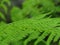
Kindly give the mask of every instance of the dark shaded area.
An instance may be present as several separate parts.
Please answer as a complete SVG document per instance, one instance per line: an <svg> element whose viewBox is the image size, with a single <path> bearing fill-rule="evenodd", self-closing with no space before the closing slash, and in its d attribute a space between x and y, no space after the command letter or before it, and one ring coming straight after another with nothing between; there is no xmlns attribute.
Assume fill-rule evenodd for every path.
<svg viewBox="0 0 60 45"><path fill-rule="evenodd" d="M24 17L27 18L29 19L33 17L32 16L31 13L28 14Z"/></svg>
<svg viewBox="0 0 60 45"><path fill-rule="evenodd" d="M35 39L31 40L30 43L29 41L27 45L34 45L34 42L37 40Z"/></svg>
<svg viewBox="0 0 60 45"><path fill-rule="evenodd" d="M42 41L37 44L38 45L46 45L45 42Z"/></svg>
<svg viewBox="0 0 60 45"><path fill-rule="evenodd" d="M12 6L16 6L20 8L21 10L23 8L23 4L24 0L10 0L12 5Z"/></svg>
<svg viewBox="0 0 60 45"><path fill-rule="evenodd" d="M23 0L9 0L11 1L11 5L10 6L5 2L4 1L4 6L5 4L8 10L7 9L7 14L2 7L0 7L0 11L3 15L5 17L5 21L1 16L0 21L0 22L3 21L7 23L8 24L13 22L11 18L10 11L14 6L16 6L21 9L22 9L22 4Z"/></svg>
<svg viewBox="0 0 60 45"><path fill-rule="evenodd" d="M42 4L38 4L37 7L37 8L41 8L43 5Z"/></svg>
<svg viewBox="0 0 60 45"><path fill-rule="evenodd" d="M59 1L56 5L55 3L55 6L60 6L60 2Z"/></svg>
<svg viewBox="0 0 60 45"><path fill-rule="evenodd" d="M45 41L47 41L50 35L50 34L46 36L44 40Z"/></svg>
<svg viewBox="0 0 60 45"><path fill-rule="evenodd" d="M3 20L0 16L0 22Z"/></svg>
<svg viewBox="0 0 60 45"><path fill-rule="evenodd" d="M59 19L60 15L60 12L55 12L54 14L54 12L50 14L45 16L44 18L50 17L51 18L57 18L58 17Z"/></svg>
<svg viewBox="0 0 60 45"><path fill-rule="evenodd" d="M60 6L60 1L58 0L51 0L54 2L55 6Z"/></svg>
<svg viewBox="0 0 60 45"><path fill-rule="evenodd" d="M10 13L10 10L8 8L7 14L2 7L1 9L0 7L0 12L2 13L5 18L5 21L1 16L0 20L6 22L7 23L11 23L12 21Z"/></svg>
<svg viewBox="0 0 60 45"><path fill-rule="evenodd" d="M56 12L50 17L53 18L60 17L60 12Z"/></svg>
<svg viewBox="0 0 60 45"><path fill-rule="evenodd" d="M55 42L54 43L52 40L51 45L59 45L59 43L60 39L59 39Z"/></svg>

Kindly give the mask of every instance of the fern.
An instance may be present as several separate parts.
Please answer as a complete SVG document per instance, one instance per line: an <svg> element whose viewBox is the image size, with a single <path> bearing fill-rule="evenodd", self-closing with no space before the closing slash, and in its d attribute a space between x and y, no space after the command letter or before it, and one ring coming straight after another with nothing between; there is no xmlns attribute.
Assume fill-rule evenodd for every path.
<svg viewBox="0 0 60 45"><path fill-rule="evenodd" d="M50 34L50 37L48 38L48 40L47 40L47 45L49 45L50 43L49 41L54 40L52 39L54 36L58 36L58 39L59 39L59 34L60 32L59 32L59 28L56 27L57 25L60 22L58 18L55 19L50 19L48 18L48 19L42 19L42 20L34 20L35 19L21 20L21 21L14 22L13 24L9 24L9 25L4 26L4 27L2 25L1 27L0 30L3 30L1 33L3 33L3 35L1 35L3 38L6 38L4 40L2 39L1 40L3 40L2 42L4 42L6 43L10 41L14 41L14 40L20 40L22 39L28 35L30 35L28 39L25 40L24 45L26 45L28 41L30 41L31 39L34 39L37 38L37 40L36 40L35 45L40 41L43 40L47 35ZM45 32L40 37L39 36L42 32ZM5 33L6 37L3 37ZM20 25L17 27L17 25ZM52 22L54 22L53 24ZM3 27L3 29L1 29ZM5 27L7 27L6 29ZM53 36L51 37L51 35ZM54 39L56 41L56 39ZM56 22L56 21L58 21ZM45 25L43 26L43 25ZM34 26L32 27L32 26ZM18 29L16 30L16 29ZM13 33L13 32L15 32ZM9 38L9 37L11 37ZM27 24L26 24L27 23ZM5 28L5 29L4 28ZM4 30L3 29L4 29ZM51 38L50 37L51 37ZM2 45L2 44L1 45Z"/></svg>
<svg viewBox="0 0 60 45"><path fill-rule="evenodd" d="M56 42L57 44L56 45L60 45L60 17L54 17L58 14L55 13L60 11L60 10L59 6L56 7L52 0L45 0L47 1L43 0L25 0L22 5L23 5L23 8L21 9L15 6L13 6L11 10L9 10L11 15L11 19L14 21L12 22L8 24L7 24L3 21L0 22L0 45L40 45L38 44L43 45L54 45ZM5 13L8 13L8 9L7 6L3 3L6 2L10 8L11 5L11 2L8 0L2 0L0 6L1 4L0 8L1 6L3 8ZM2 19L6 20L3 13L1 11L0 13L0 17L1 15ZM30 18L27 16L32 16Z"/></svg>

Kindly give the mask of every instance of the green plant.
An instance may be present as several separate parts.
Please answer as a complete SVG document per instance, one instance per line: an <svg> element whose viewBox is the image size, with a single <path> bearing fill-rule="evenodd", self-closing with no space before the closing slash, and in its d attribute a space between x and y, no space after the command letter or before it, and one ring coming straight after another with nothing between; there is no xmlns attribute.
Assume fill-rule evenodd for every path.
<svg viewBox="0 0 60 45"><path fill-rule="evenodd" d="M6 23L2 21L1 23L0 21L0 45L54 45L56 42L56 45L60 45L60 17L57 15L60 15L55 13L60 11L60 10L59 6L55 6L52 0L45 0L47 1L43 0L39 1L41 0L25 0L25 2L23 2L23 8L21 9L15 6L11 9L9 14L11 15L11 18L13 22L12 22L8 24L6 24ZM0 12L0 16L5 20L7 19L4 18L4 14ZM6 8L6 9L5 11L4 9L5 13L9 11L6 11L9 9L6 7L7 6L3 4L5 3L2 4L1 2L2 6L5 6ZM7 0L8 1L2 0L2 2L6 2L9 3L9 5L10 7L11 5L10 6L11 2L10 4L9 2L11 1Z"/></svg>

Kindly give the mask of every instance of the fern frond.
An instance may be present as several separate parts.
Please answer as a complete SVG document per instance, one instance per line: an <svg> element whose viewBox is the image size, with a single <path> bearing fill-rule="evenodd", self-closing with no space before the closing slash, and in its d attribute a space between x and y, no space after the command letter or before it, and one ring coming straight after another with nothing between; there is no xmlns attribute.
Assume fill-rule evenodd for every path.
<svg viewBox="0 0 60 45"><path fill-rule="evenodd" d="M56 18L56 19L50 19L48 18L48 19L34 20L35 19L21 20L21 21L14 22L13 24L9 24L5 26L4 27L3 26L0 26L2 28L3 27L3 29L0 29L1 30L4 30L0 32L0 33L3 33L3 35L2 34L0 36L4 36L4 40L3 41L1 41L1 44L2 42L9 43L10 41L14 41L14 40L17 41L17 40L20 40L23 39L24 37L29 36L28 39L24 42L24 45L27 45L27 42L30 41L30 40L35 39L37 38L37 41L35 42L35 45L37 45L39 41L39 42L42 41L47 35L51 33L51 36L49 37L47 41L47 45L51 43L49 41L50 40L50 37L52 36L52 38L57 34L59 34L60 32L58 32L59 30L54 30L54 27L56 27L57 25L60 21L59 21L60 19L59 18ZM41 34L42 32L44 32L40 37L39 34ZM1 37L2 38L1 40L3 39L3 38ZM57 22L55 22L56 20ZM54 22L53 24L52 22ZM6 26L7 28L5 28ZM36 32L37 34L35 34ZM4 35L6 35L5 37ZM29 36L30 34L31 36ZM17 25L19 25L17 26ZM58 31L56 32L56 31ZM36 35L34 36L34 35ZM30 38L30 37L32 37ZM4 28L5 28L5 29ZM52 30L53 29L53 30ZM58 32L58 33L57 32ZM60 36L59 37L60 37ZM10 37L10 38L9 38ZM1 45L2 45L2 44Z"/></svg>

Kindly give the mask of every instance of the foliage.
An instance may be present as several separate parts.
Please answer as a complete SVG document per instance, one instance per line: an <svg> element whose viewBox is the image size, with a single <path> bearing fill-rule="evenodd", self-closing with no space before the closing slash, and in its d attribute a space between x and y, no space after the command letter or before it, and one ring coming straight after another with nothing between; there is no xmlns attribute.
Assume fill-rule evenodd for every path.
<svg viewBox="0 0 60 45"><path fill-rule="evenodd" d="M12 22L7 24L5 21L0 21L0 45L60 45L60 15L59 17L60 13L59 15L60 11L60 5L56 6L55 3L57 3L52 1L54 0L25 0L22 5L23 6L22 9L20 7L14 6L10 9L10 11L7 7L8 5L9 9L11 7L11 3L10 0L2 0L0 6L0 8L3 8L5 13L7 14L9 10L9 12L9 13L11 16ZM3 16L6 15L2 12L0 12L0 17L4 20L5 20L7 19ZM7 4L6 6L5 4L6 2Z"/></svg>

